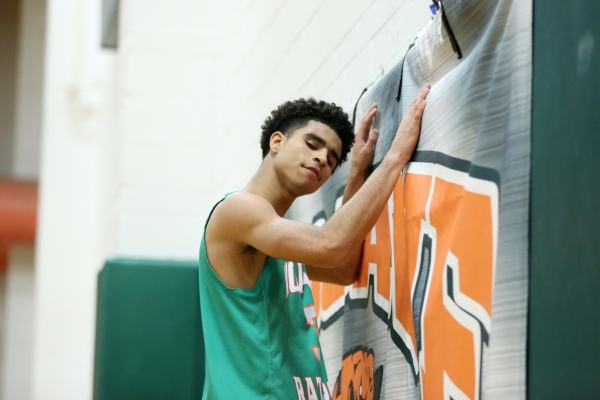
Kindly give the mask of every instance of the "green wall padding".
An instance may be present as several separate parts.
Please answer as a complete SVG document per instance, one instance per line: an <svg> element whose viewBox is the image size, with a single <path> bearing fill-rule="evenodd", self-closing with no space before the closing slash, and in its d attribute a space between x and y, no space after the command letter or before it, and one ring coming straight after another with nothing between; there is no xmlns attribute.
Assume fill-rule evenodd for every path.
<svg viewBox="0 0 600 400"><path fill-rule="evenodd" d="M600 21L600 1L535 0L534 5L531 203L530 294L528 345L528 399L600 399Z"/></svg>
<svg viewBox="0 0 600 400"><path fill-rule="evenodd" d="M94 400L164 400L169 399L178 400L201 399L204 377L204 348L199 305L198 282L198 267L196 262L151 261L143 260L116 259L107 261L99 275L98 290L94 390Z"/></svg>

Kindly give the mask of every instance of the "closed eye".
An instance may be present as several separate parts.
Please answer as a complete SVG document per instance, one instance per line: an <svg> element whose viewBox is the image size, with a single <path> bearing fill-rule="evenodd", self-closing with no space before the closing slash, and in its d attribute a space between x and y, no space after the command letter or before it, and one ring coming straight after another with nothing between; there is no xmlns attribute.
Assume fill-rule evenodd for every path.
<svg viewBox="0 0 600 400"><path fill-rule="evenodd" d="M312 150L316 150L317 148L317 146L311 142L309 141L305 141L306 145ZM327 162L330 167L333 168L333 163L331 159L331 157L327 157Z"/></svg>

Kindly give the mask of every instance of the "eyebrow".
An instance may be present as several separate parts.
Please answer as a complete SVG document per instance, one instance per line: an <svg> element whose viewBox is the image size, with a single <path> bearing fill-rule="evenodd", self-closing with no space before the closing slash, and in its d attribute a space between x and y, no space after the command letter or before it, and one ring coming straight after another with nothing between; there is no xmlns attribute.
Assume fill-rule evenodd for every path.
<svg viewBox="0 0 600 400"><path fill-rule="evenodd" d="M316 134L311 132L309 132L304 134L304 136L307 136L315 140L321 144L321 145L326 146L327 143L328 142ZM336 151L332 149L329 149L329 151L335 159L336 161L336 166L340 164L340 157Z"/></svg>

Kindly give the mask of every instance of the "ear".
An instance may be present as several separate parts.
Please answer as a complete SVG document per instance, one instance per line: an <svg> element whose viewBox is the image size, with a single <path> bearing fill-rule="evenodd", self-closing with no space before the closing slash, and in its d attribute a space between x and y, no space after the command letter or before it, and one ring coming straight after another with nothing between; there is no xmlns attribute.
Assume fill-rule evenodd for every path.
<svg viewBox="0 0 600 400"><path fill-rule="evenodd" d="M275 155L279 151L281 146L282 146L286 139L286 137L282 132L278 131L276 131L271 135L270 140L270 149Z"/></svg>

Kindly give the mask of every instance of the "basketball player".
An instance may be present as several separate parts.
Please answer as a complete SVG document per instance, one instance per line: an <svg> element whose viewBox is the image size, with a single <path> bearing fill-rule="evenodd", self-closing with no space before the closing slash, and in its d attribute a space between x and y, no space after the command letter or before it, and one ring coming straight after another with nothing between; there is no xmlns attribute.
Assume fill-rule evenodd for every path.
<svg viewBox="0 0 600 400"><path fill-rule="evenodd" d="M263 126L261 145L263 162L252 178L240 191L228 194L214 206L206 223L200 251L200 297L206 356L206 371L203 399L236 399L240 400L271 399L327 400L331 397L327 385L327 377L320 351L315 309L308 281L313 280L349 285L358 278L363 241L378 219L405 165L409 161L417 142L430 85L426 85L416 98L404 117L388 152L378 167L368 176L378 132L370 127L378 109L375 104L370 107L354 133L347 115L334 104L302 99L284 104L274 110ZM345 160L351 150L351 164L342 207L321 227L282 218L295 199L318 190Z"/></svg>

